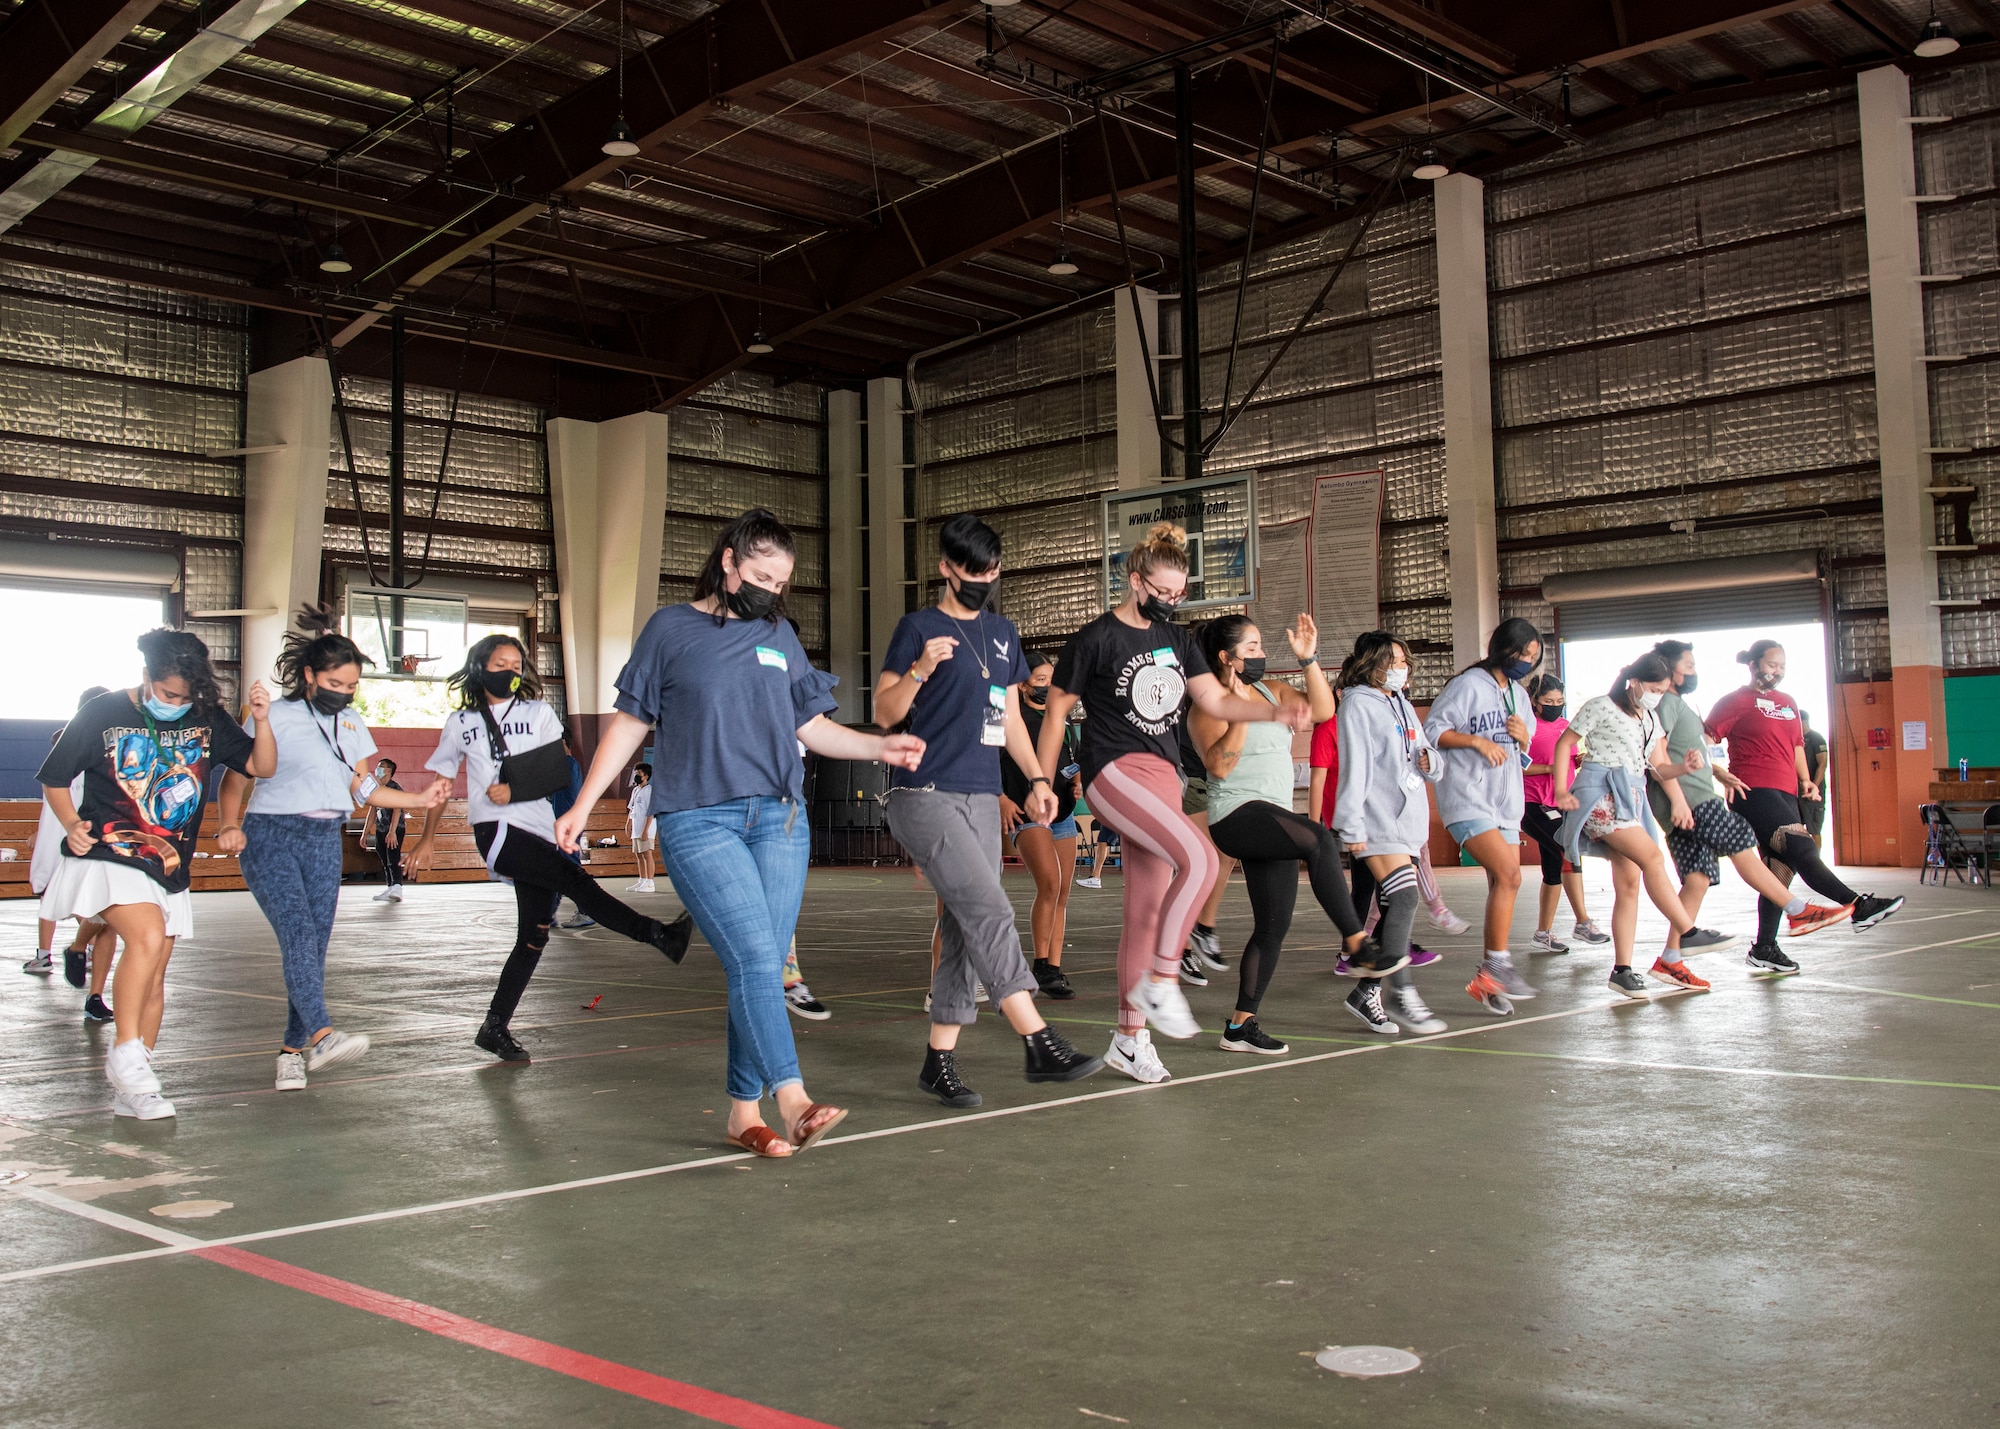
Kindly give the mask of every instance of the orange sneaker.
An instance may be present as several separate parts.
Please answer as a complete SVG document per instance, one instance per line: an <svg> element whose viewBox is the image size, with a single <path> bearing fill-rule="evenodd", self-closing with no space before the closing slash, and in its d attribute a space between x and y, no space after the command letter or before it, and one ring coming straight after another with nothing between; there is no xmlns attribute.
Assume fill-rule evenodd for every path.
<svg viewBox="0 0 2000 1429"><path fill-rule="evenodd" d="M1511 1015L1514 1009L1513 1003L1502 984L1482 966L1464 991L1485 1009L1495 1015L1503 1017Z"/></svg>
<svg viewBox="0 0 2000 1429"><path fill-rule="evenodd" d="M1802 937L1845 921L1851 916L1855 905L1851 903L1839 905L1809 905L1803 913L1795 916L1788 915L1788 935L1792 937Z"/></svg>
<svg viewBox="0 0 2000 1429"><path fill-rule="evenodd" d="M1708 991L1711 984L1697 975L1683 962L1671 962L1661 955L1649 970L1649 975L1657 981L1673 986L1696 991Z"/></svg>

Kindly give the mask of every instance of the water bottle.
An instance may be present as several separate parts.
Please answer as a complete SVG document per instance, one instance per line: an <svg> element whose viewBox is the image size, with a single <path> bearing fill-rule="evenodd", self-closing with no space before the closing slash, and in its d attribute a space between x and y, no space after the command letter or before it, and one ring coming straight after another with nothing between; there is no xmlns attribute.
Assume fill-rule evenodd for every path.
<svg viewBox="0 0 2000 1429"><path fill-rule="evenodd" d="M1958 776L1960 782L1969 782L1969 758L1962 757L1958 762Z"/></svg>

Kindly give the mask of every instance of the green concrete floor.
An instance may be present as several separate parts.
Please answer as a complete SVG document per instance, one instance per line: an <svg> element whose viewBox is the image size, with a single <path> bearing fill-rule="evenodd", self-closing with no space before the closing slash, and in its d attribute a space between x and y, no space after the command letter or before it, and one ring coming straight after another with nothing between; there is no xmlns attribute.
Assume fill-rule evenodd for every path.
<svg viewBox="0 0 2000 1429"><path fill-rule="evenodd" d="M469 1041L512 930L511 895L490 885L419 888L398 908L345 891L329 973L336 1019L375 1038L371 1055L283 1096L270 1086L284 995L273 938L245 894L197 897L198 934L175 958L160 1070L179 1120L145 1125L111 1118L100 1065L109 1030L79 1023L80 993L0 966L0 1181L0 1279L0 1423L12 1426L696 1424L715 1421L354 1306L354 1297L395 1296L620 1365L835 1426L1801 1425L1988 1424L2000 1413L1996 1151L2000 1151L2000 896L1866 870L1860 885L1911 896L1904 913L1868 934L1839 929L1793 945L1806 977L1755 981L1734 952L1699 959L1714 993L1627 1004L1605 989L1608 950L1526 960L1543 996L1500 1023L1463 996L1478 937L1426 938L1451 956L1417 976L1452 1035L1398 1046L1362 1036L1340 1007L1325 924L1304 909L1264 1013L1290 1059L1231 1057L1202 1040L1162 1046L1177 1082L1147 1091L1107 1073L1077 1086L1027 1087L1015 1040L988 1018L963 1043L984 1113L945 1112L917 1089L931 900L906 872L814 873L800 936L806 972L835 1018L795 1027L813 1093L853 1108L841 1136L788 1163L729 1159L722 1144L722 976L700 946L680 969L600 931L558 935L515 1025L538 1057L530 1068L493 1066ZM1112 1021L1117 888L1073 897L1069 962L1083 995L1045 1010L1095 1051ZM210 1242L270 1231L242 1250L359 1288L312 1294L182 1250L127 1258L177 1234ZM1416 1374L1366 1381L1329 1376L1309 1356L1334 1343L1408 1346L1424 1359ZM1732 880L1702 921L1747 932L1749 899ZM25 956L33 906L0 904L0 945ZM1446 896L1476 918L1484 885L1453 869ZM1234 992L1222 979L1190 1000L1215 1028ZM157 1210L186 1200L228 1203L206 1219L165 1219ZM1248 927L1240 882L1223 911L1225 944Z"/></svg>

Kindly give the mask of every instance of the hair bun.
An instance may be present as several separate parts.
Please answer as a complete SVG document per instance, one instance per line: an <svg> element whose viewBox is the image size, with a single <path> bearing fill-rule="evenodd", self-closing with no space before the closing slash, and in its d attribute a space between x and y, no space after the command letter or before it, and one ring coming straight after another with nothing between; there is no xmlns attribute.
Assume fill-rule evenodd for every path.
<svg viewBox="0 0 2000 1429"><path fill-rule="evenodd" d="M1185 550L1187 546L1187 534L1184 528L1172 522L1163 521L1151 527L1147 534L1146 543L1150 545L1165 544L1179 550Z"/></svg>
<svg viewBox="0 0 2000 1429"><path fill-rule="evenodd" d="M1756 656L1751 652L1746 650L1738 652L1735 657L1736 662L1749 666L1756 664Z"/></svg>
<svg viewBox="0 0 2000 1429"><path fill-rule="evenodd" d="M314 637L334 632L338 626L338 619L331 604L303 604L295 618L299 629Z"/></svg>

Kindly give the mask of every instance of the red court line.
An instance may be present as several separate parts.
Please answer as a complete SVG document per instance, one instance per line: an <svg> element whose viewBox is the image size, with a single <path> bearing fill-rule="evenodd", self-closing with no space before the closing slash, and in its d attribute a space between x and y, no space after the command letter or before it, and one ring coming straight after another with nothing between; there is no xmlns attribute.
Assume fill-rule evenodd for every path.
<svg viewBox="0 0 2000 1429"><path fill-rule="evenodd" d="M833 1429L833 1426L484 1324L437 1308L318 1273L234 1247L218 1247L189 1252L194 1256L450 1339L738 1429Z"/></svg>

